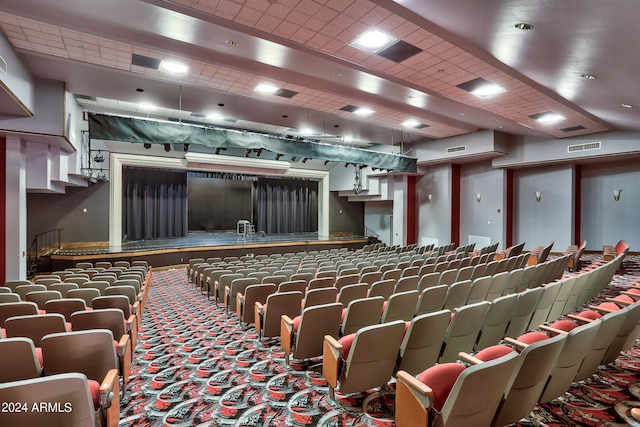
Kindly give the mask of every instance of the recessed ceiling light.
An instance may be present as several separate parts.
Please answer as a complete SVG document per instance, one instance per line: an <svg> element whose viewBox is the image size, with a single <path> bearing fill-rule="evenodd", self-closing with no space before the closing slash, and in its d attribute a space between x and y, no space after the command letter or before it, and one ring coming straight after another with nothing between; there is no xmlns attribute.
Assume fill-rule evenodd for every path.
<svg viewBox="0 0 640 427"><path fill-rule="evenodd" d="M598 78L596 75L588 74L582 74L581 77L588 80L594 80Z"/></svg>
<svg viewBox="0 0 640 427"><path fill-rule="evenodd" d="M218 113L210 113L205 117L210 120L223 120L224 118L224 116Z"/></svg>
<svg viewBox="0 0 640 427"><path fill-rule="evenodd" d="M361 107L352 112L357 115L364 116L369 115L374 113L374 110L370 109L366 107Z"/></svg>
<svg viewBox="0 0 640 427"><path fill-rule="evenodd" d="M482 98L486 98L498 95L507 91L503 87L488 81L480 77L457 85L457 87L467 91L476 96Z"/></svg>
<svg viewBox="0 0 640 427"><path fill-rule="evenodd" d="M515 23L515 28L522 30L530 30L534 28L535 27L531 24L525 23L517 23L516 25Z"/></svg>
<svg viewBox="0 0 640 427"><path fill-rule="evenodd" d="M420 122L414 119L408 119L402 123L402 126L409 127L415 127L419 125L420 123Z"/></svg>
<svg viewBox="0 0 640 427"><path fill-rule="evenodd" d="M237 45L237 42L233 40L227 40L224 42L230 45Z"/></svg>
<svg viewBox="0 0 640 427"><path fill-rule="evenodd" d="M141 93L144 92L144 89L140 88L137 88L136 91Z"/></svg>
<svg viewBox="0 0 640 427"><path fill-rule="evenodd" d="M620 103L621 107L627 108L631 109L629 108L633 108L632 105L622 103L621 105Z"/></svg>
<svg viewBox="0 0 640 427"><path fill-rule="evenodd" d="M272 94L279 90L279 88L270 84L266 83L261 83L256 86L254 90L261 93L266 94Z"/></svg>
<svg viewBox="0 0 640 427"><path fill-rule="evenodd" d="M343 73L339 72L334 72L334 75L338 77L342 77L343 75Z"/></svg>
<svg viewBox="0 0 640 427"><path fill-rule="evenodd" d="M183 74L187 72L189 68L186 64L168 60L162 60L160 68L165 71L178 74Z"/></svg>
<svg viewBox="0 0 640 427"><path fill-rule="evenodd" d="M358 37L348 44L359 49L374 53L380 51L398 41L398 39L384 32L374 28L369 30Z"/></svg>
<svg viewBox="0 0 640 427"><path fill-rule="evenodd" d="M565 117L559 114L551 112L544 112L546 113L542 113L528 116L533 119L534 119L540 123L545 124L549 124L557 122L565 119Z"/></svg>

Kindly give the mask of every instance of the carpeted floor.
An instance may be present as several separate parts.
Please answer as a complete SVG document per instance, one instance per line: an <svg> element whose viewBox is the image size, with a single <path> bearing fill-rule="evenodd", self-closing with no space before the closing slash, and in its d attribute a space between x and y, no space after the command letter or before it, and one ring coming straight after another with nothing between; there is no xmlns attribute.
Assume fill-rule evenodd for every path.
<svg viewBox="0 0 640 427"><path fill-rule="evenodd" d="M223 309L218 308L187 283L186 269L179 269L154 272L127 394L121 405L121 426L393 426L394 397L392 384L382 390L356 396L340 397L339 407L329 401L326 383L320 374L321 359L285 366L282 350L275 341L264 343L258 342L255 328L243 329L235 318L229 318ZM640 350L636 347L586 381L576 385L562 397L535 409L527 421L523 421L518 425L577 426L640 426L627 416L628 409L640 405ZM621 289L640 282L640 257L628 257L607 292L616 295Z"/></svg>

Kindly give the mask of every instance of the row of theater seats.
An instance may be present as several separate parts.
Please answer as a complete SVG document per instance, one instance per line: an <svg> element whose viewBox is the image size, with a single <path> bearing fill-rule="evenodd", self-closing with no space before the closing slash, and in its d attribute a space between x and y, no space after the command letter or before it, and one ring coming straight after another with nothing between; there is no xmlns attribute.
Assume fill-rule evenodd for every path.
<svg viewBox="0 0 640 427"><path fill-rule="evenodd" d="M638 335L638 323L640 319L640 289L634 289L602 303L581 308L555 321L523 334L514 339L505 338L504 342L486 348L472 355L460 354L460 361L441 364L427 369L416 376L402 371L397 373L396 422L397 427L436 425L485 425L500 426L512 423L526 416L537 403L550 401L563 394L576 381L584 380L596 372L599 365L613 362L621 351L631 347ZM616 268L621 257L611 261Z"/></svg>
<svg viewBox="0 0 640 427"><path fill-rule="evenodd" d="M621 258L580 275L559 280L568 262L568 255L540 264L527 267L529 277L537 276L541 282L532 287L530 279L520 293L515 291L523 284L522 279L513 289L514 293L506 293L503 286L502 294L491 302L486 301L460 306L452 310L439 310L422 314L406 313L397 320L388 314L395 311L389 307L415 306L418 292L414 290L392 293L388 299L379 296L352 299L346 308L340 297L344 291L353 287L369 292L373 289L367 284L350 284L339 289L332 287L325 304L307 305L304 298L317 291L306 289L273 293L276 284L254 284L245 288L245 294L237 293L236 312L242 317L242 304L251 305L252 299L247 297L251 290L263 287L266 304L257 301L254 317L262 336L266 336L263 323L273 304L291 309L276 309L279 315L273 315L275 326L280 316L280 341L288 357L299 359L317 356L319 341L323 347L323 373L330 383L332 391L339 386L341 392L361 391L384 384L399 368L406 378L435 363L446 364L454 362L460 351L486 350L505 336L519 336L527 329L566 314L593 298L609 283L619 265ZM361 315L367 314L370 319L354 327L355 333L343 329L345 317L359 304L370 304L368 309L353 310ZM579 335L592 336L596 326L586 326L576 331L590 330ZM434 286L425 290L444 286L447 294L460 284ZM360 376L354 373L359 365L366 367ZM594 368L580 360L584 372ZM611 354L617 354L616 345L608 345ZM371 372L382 373L379 378L372 380ZM288 302L279 304L275 298L288 298ZM557 341L550 338L542 347ZM545 396L555 395L556 391L548 391ZM228 286L226 296L234 294ZM502 273L487 278L493 281ZM553 322L550 331L560 325ZM505 411L502 420L510 417ZM372 360L372 353L380 357ZM566 354L576 354L568 349ZM404 299L405 303L393 303ZM535 345L528 352L533 352Z"/></svg>
<svg viewBox="0 0 640 427"><path fill-rule="evenodd" d="M106 281L103 276L115 274L115 279L104 289L92 289L99 293L88 305L83 299L67 297L50 299L40 298L40 293L61 292L48 290L25 293L27 301L0 303L0 324L3 334L0 344L0 400L7 402L22 402L22 412L4 413L2 419L14 427L44 425L41 416L45 415L46 425L95 426L117 426L120 414L119 402L127 387L143 300L147 293L151 273L146 265L113 267L85 265L51 275L39 276L34 279L51 287L75 276ZM100 295L100 291L111 288L130 287L137 290L133 304L126 295ZM18 290L25 285L10 280L3 289ZM119 280L133 280L134 275L136 284L111 286ZM15 295L3 291L0 295ZM133 307L141 309L132 314Z"/></svg>

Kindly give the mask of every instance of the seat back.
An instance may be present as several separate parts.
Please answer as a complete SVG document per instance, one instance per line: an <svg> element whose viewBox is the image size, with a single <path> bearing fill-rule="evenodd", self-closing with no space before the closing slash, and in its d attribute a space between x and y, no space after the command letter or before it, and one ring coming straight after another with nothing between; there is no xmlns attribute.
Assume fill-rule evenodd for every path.
<svg viewBox="0 0 640 427"><path fill-rule="evenodd" d="M386 303L384 310L382 314L381 323L385 323L397 320L409 321L413 319L419 296L418 290L413 290L405 292L395 293L391 295Z"/></svg>
<svg viewBox="0 0 640 427"><path fill-rule="evenodd" d="M636 302L622 309L628 312L624 321L618 330L614 338L608 348L603 358L602 363L607 364L611 363L618 358L620 351L626 350L625 346L629 340L630 343L635 343L638 325L640 321L640 302Z"/></svg>
<svg viewBox="0 0 640 427"><path fill-rule="evenodd" d="M389 279L387 280L381 280L372 284L369 292L368 296L372 297L377 296L382 296L386 300L392 295L396 284L396 281L393 279Z"/></svg>
<svg viewBox="0 0 640 427"><path fill-rule="evenodd" d="M236 310L236 295L239 293L244 294L249 286L258 284L259 282L257 278L242 277L242 278L233 279L230 285L229 293L226 297L227 301L227 309L230 313L234 313Z"/></svg>
<svg viewBox="0 0 640 427"><path fill-rule="evenodd" d="M111 331L106 329L92 329L92 330L57 333L53 333L44 337L41 342L44 366L48 375L75 372L84 374L88 378L100 382L104 379L108 372L113 369L118 369L118 362L114 345L114 337Z"/></svg>
<svg viewBox="0 0 640 427"><path fill-rule="evenodd" d="M43 402L61 402L61 395L63 399L59 410L47 411L8 412L2 414L3 425L14 427L29 427L38 426L59 427L97 427L95 412L86 376L76 373L57 375L0 384L0 402L23 402L30 408Z"/></svg>
<svg viewBox="0 0 640 427"><path fill-rule="evenodd" d="M351 285L359 283L359 274L350 274L348 275L338 276L335 282L335 287L339 289L339 290L343 288L344 286Z"/></svg>
<svg viewBox="0 0 640 427"><path fill-rule="evenodd" d="M27 285L17 286L15 290L13 291L17 294L20 295L22 301L27 301L26 295L31 292L42 291L46 291L47 289L48 288L44 285L36 284L30 284L32 285Z"/></svg>
<svg viewBox="0 0 640 427"><path fill-rule="evenodd" d="M136 292L136 294L140 292L141 288L141 283L138 278L123 279L124 275L122 275L110 286L130 286L134 288Z"/></svg>
<svg viewBox="0 0 640 427"><path fill-rule="evenodd" d="M134 304L137 300L138 294L133 286L122 285L120 286L111 286L105 289L105 296L118 295L122 295L126 296L129 300L129 304Z"/></svg>
<svg viewBox="0 0 640 427"><path fill-rule="evenodd" d="M8 280L4 282L4 286L9 288L15 293L17 287L20 286L30 285L34 283L28 280Z"/></svg>
<svg viewBox="0 0 640 427"><path fill-rule="evenodd" d="M472 304L486 300L485 299L487 294L493 278L489 276L482 276L474 279L467 299L466 304Z"/></svg>
<svg viewBox="0 0 640 427"><path fill-rule="evenodd" d="M482 322L479 336L474 350L481 350L485 348L498 343L501 339L505 337L506 330L517 299L517 294L512 294L499 297L492 301L488 311Z"/></svg>
<svg viewBox="0 0 640 427"><path fill-rule="evenodd" d="M280 323L282 315L286 315L293 319L301 313L301 307L303 296L302 292L293 291L291 292L278 292L268 296L266 303L266 310L263 317L261 325L261 333L263 337L272 337L280 335Z"/></svg>
<svg viewBox="0 0 640 427"><path fill-rule="evenodd" d="M121 295L110 295L108 296L104 296L96 297L93 301L93 309L101 309L116 308L121 310L126 318L132 315L131 306L128 297Z"/></svg>
<svg viewBox="0 0 640 427"><path fill-rule="evenodd" d="M516 351L501 357L468 367L458 377L443 406L440 414L441 420L436 424L444 426L465 426L469 425L488 426L499 404L504 390L517 365L518 357Z"/></svg>
<svg viewBox="0 0 640 427"><path fill-rule="evenodd" d="M42 372L42 368L37 358L34 344L31 339L22 337L16 337L14 338L0 339L0 383L33 378L40 376ZM4 418L0 415L0 419Z"/></svg>
<svg viewBox="0 0 640 427"><path fill-rule="evenodd" d="M281 283L277 285L278 292L283 292L300 291L298 292L306 293L307 286L307 282L300 280L292 280L286 281Z"/></svg>
<svg viewBox="0 0 640 427"><path fill-rule="evenodd" d="M50 314L30 315L10 317L5 321L4 326L7 338L20 337L30 338L36 347L40 347L41 339L46 335L54 333L64 332L67 330L65 318L60 314Z"/></svg>
<svg viewBox="0 0 640 427"><path fill-rule="evenodd" d="M93 302L92 302L94 298L101 296L99 290L94 288L87 288L85 289L78 289L70 290L66 293L68 298L79 298L85 301L86 307L92 307Z"/></svg>
<svg viewBox="0 0 640 427"><path fill-rule="evenodd" d="M308 286L308 290L323 288L333 287L335 283L335 277L330 276L320 277L322 276L317 276L317 277L309 281Z"/></svg>
<svg viewBox="0 0 640 427"><path fill-rule="evenodd" d="M244 295L244 299L240 313L238 313L240 317L240 321L249 324L255 323L255 312L254 307L256 302L266 303L268 296L275 293L277 289L276 285L272 284L254 284L248 286L245 290Z"/></svg>
<svg viewBox="0 0 640 427"><path fill-rule="evenodd" d="M14 316L33 315L38 314L38 307L35 303L31 302L23 301L18 302L9 302L0 304L0 327L4 327L4 324L7 319Z"/></svg>
<svg viewBox="0 0 640 427"><path fill-rule="evenodd" d="M548 378L557 361L566 339L564 333L529 345L520 353L514 373L508 383L503 400L494 417L493 425L503 426L516 422L522 418L527 416L537 403Z"/></svg>
<svg viewBox="0 0 640 427"><path fill-rule="evenodd" d="M447 329L443 343L443 348L439 359L440 363L453 361L457 360L459 351L471 352L477 340L483 320L490 306L490 302L484 301L479 303L462 306L456 310Z"/></svg>
<svg viewBox="0 0 640 427"><path fill-rule="evenodd" d="M524 268L516 268L509 271L508 278L503 289L503 295L511 294L512 293L516 293L516 289L520 288L522 277L524 273Z"/></svg>
<svg viewBox="0 0 640 427"><path fill-rule="evenodd" d="M324 335L329 335L337 339L339 333L341 317L343 307L341 303L337 303L334 298L334 302L328 304L316 305L306 308L302 311L299 326L295 336L295 343L292 355L294 359L304 359L322 355Z"/></svg>
<svg viewBox="0 0 640 427"><path fill-rule="evenodd" d="M356 284L348 285L340 289L338 294L337 301L343 304L344 308L348 306L350 302L357 299L366 298L369 288L368 284L364 283L360 283Z"/></svg>
<svg viewBox="0 0 640 427"><path fill-rule="evenodd" d="M61 293L61 294L63 298L67 298L68 294L67 296L68 291L73 289L77 289L80 287L76 284L70 283L66 283L62 282L64 283L59 283L51 285L49 288L51 290L55 290Z"/></svg>
<svg viewBox="0 0 640 427"><path fill-rule="evenodd" d="M322 288L312 289L308 290L303 301L303 309L305 309L313 306L327 304L336 302L338 293L338 289L334 287L328 287L326 288Z"/></svg>
<svg viewBox="0 0 640 427"><path fill-rule="evenodd" d="M439 278L441 273L435 272L431 272L433 273L428 273L421 276L419 282L418 286L418 290L421 292L426 289L432 287L438 286Z"/></svg>
<svg viewBox="0 0 640 427"><path fill-rule="evenodd" d="M0 304L4 303L15 302L20 302L21 300L20 295L10 292L3 292L1 293L0 294ZM8 288L3 288L1 289L6 289L11 290Z"/></svg>
<svg viewBox="0 0 640 427"><path fill-rule="evenodd" d="M539 399L539 403L546 403L564 394L570 387L587 353L595 340L602 323L600 319L596 319L595 321L579 326L572 330L568 333L562 350Z"/></svg>
<svg viewBox="0 0 640 427"><path fill-rule="evenodd" d="M536 306L526 330L531 330L546 322L553 304L561 288L562 284L561 282L555 282L544 287L537 302Z"/></svg>
<svg viewBox="0 0 640 427"><path fill-rule="evenodd" d="M537 302L542 292L541 286L536 288L528 289L518 295L517 301L511 314L508 327L507 326L506 336L513 337L518 336L525 332L530 322L534 310L535 310Z"/></svg>
<svg viewBox="0 0 640 427"><path fill-rule="evenodd" d="M105 329L110 330L114 338L118 341L123 335L127 334L127 331L124 314L120 309L111 308L111 309L88 310L75 312L71 316L72 331L81 331L97 329Z"/></svg>
<svg viewBox="0 0 640 427"><path fill-rule="evenodd" d="M348 355L346 358L345 369L340 381L340 393L350 393L363 391L386 384L393 374L398 355L399 348L404 335L405 325L404 321L397 321L363 327L356 333Z"/></svg>
<svg viewBox="0 0 640 427"><path fill-rule="evenodd" d="M417 316L411 320L400 347L400 361L398 369L408 372L412 375L416 375L436 363L442 346L444 335L449 323L451 314L450 310L442 310Z"/></svg>
<svg viewBox="0 0 640 427"><path fill-rule="evenodd" d="M380 323L381 316L384 302L384 298L380 296L376 297L370 297L354 300L349 303L344 314L341 326L341 335L346 335L357 332L362 327Z"/></svg>
<svg viewBox="0 0 640 427"><path fill-rule="evenodd" d="M416 308L415 315L417 316L428 313L438 311L443 309L444 303L449 287L446 285L441 285L437 286L431 287L425 289L420 292L420 296Z"/></svg>
<svg viewBox="0 0 640 427"><path fill-rule="evenodd" d="M485 297L486 301L492 301L500 296L504 295L503 290L504 292L505 285L508 279L509 272L505 272L498 273L493 275L493 279Z"/></svg>
<svg viewBox="0 0 640 427"><path fill-rule="evenodd" d="M466 280L461 282L457 282L450 285L444 303L443 308L452 310L465 305L472 286L472 281Z"/></svg>
<svg viewBox="0 0 640 427"><path fill-rule="evenodd" d="M31 292L26 295L26 300L31 302L35 302L38 306L39 309L44 310L46 302L52 300L57 299L61 299L62 295L59 291L53 290L48 290L46 291L39 291Z"/></svg>
<svg viewBox="0 0 640 427"><path fill-rule="evenodd" d="M458 269L447 269L441 273L438 283L440 285L444 284L448 285L452 285L455 281L458 273Z"/></svg>
<svg viewBox="0 0 640 427"><path fill-rule="evenodd" d="M62 314L67 322L70 322L71 315L77 311L86 311L86 305L84 300L77 298L65 298L61 299L50 300L46 303L44 308L47 313L55 313Z"/></svg>
<svg viewBox="0 0 640 427"><path fill-rule="evenodd" d="M405 276L400 278L397 282L394 291L394 293L404 292L408 291L417 290L420 277L416 275L411 276Z"/></svg>
<svg viewBox="0 0 640 427"><path fill-rule="evenodd" d="M361 272L360 281L362 283L366 283L370 285L370 286L374 283L378 281L382 280L382 272L378 270L373 271L367 272L363 274Z"/></svg>

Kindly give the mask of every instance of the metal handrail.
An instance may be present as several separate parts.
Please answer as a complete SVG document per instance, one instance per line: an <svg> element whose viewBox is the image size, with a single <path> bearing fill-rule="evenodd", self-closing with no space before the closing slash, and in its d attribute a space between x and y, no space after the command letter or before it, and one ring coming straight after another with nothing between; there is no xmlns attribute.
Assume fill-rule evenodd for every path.
<svg viewBox="0 0 640 427"><path fill-rule="evenodd" d="M57 252L61 247L61 233L64 229L52 229L35 235L28 253L28 266L32 266L36 264L40 258Z"/></svg>

